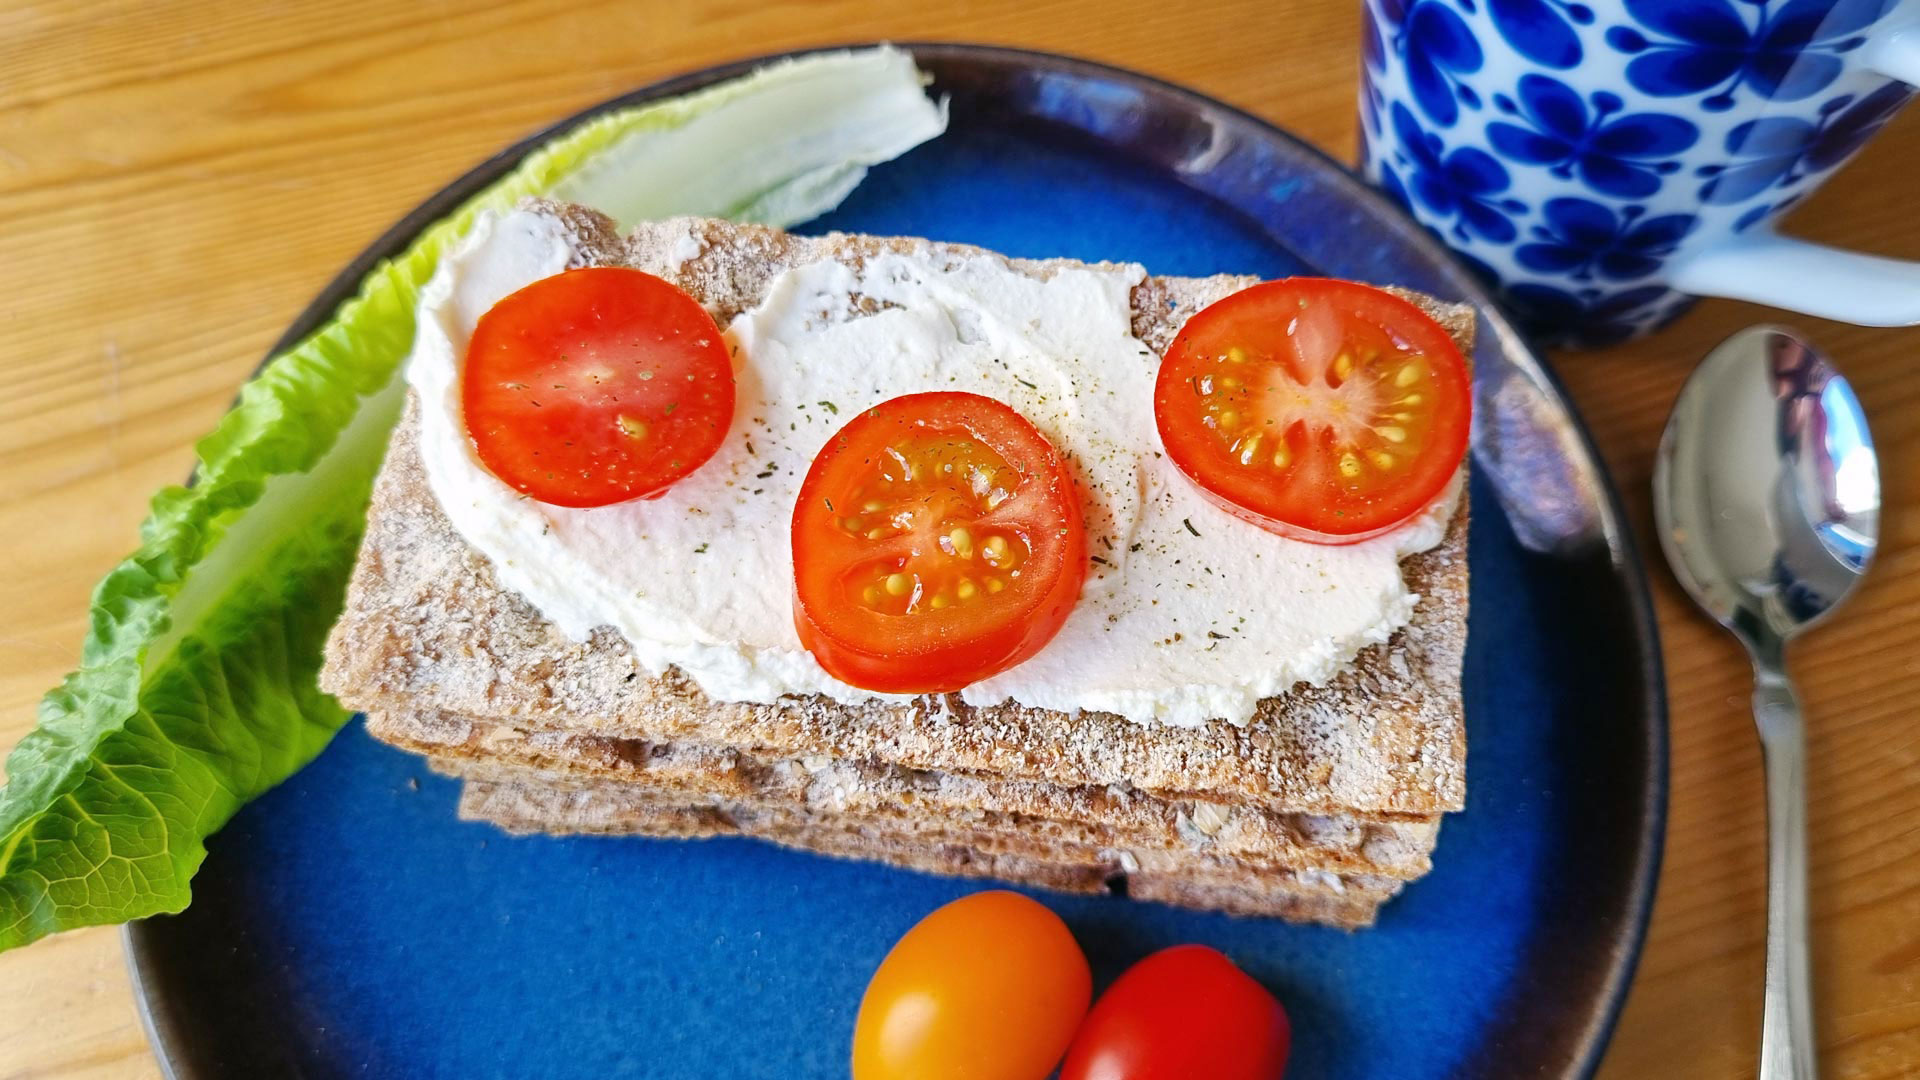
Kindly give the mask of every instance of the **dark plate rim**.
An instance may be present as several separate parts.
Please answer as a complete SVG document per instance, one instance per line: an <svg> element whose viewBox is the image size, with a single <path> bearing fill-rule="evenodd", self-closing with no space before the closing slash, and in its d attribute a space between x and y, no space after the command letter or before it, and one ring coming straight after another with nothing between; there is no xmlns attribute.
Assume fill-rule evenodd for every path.
<svg viewBox="0 0 1920 1080"><path fill-rule="evenodd" d="M1331 155L1257 115L1167 80L1118 66L1036 49L944 41L866 41L781 51L712 66L666 78L589 107L524 138L488 158L416 206L358 255L309 303L262 360L261 366L314 332L352 294L375 265L400 253L419 233L511 169L531 151L557 135L606 112L694 91L773 62L822 53L890 44L914 54L917 61L968 61L1094 76L1135 86L1194 110L1223 113L1266 138L1287 145L1325 166L1329 179L1405 241L1453 271L1451 284L1475 309L1506 355L1531 377L1570 426L1580 455L1599 482L1600 531L1628 606L1643 691L1639 716L1650 774L1641 811L1627 922L1616 940L1600 1008L1589 1014L1566 1076L1585 1078L1594 1075L1616 1026L1645 943L1663 856L1669 783L1669 739L1664 667L1648 576L1626 518L1618 490L1590 432L1554 369L1542 362L1484 288L1442 244L1389 199ZM168 999L153 990L158 962L145 921L133 921L121 928L128 969L141 1024L166 1080L196 1080L179 1049L188 1030Z"/></svg>

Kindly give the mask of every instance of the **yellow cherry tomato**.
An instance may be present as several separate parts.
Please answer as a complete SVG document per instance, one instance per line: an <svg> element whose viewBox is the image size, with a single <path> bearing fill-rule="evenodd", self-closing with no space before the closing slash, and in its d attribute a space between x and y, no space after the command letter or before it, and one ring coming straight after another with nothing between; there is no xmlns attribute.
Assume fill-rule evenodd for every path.
<svg viewBox="0 0 1920 1080"><path fill-rule="evenodd" d="M964 897L935 910L904 935L879 966L862 1000L854 1031L852 1080L1044 1080L1063 1055L1090 1003L1091 981L1087 960L1064 923L1042 904L1010 891L988 891Z"/></svg>

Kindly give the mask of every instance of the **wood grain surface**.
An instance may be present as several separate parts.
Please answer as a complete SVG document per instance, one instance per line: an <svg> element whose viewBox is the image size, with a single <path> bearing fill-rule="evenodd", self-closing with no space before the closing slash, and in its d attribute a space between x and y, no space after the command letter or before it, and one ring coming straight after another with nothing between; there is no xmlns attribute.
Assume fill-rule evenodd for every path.
<svg viewBox="0 0 1920 1080"><path fill-rule="evenodd" d="M339 267L417 202L504 144L587 105L664 76L750 54L804 45L881 38L979 40L1072 52L1176 80L1272 119L1345 158L1353 151L1358 9L1354 0L1273 0L1194 5L1128 0L961 0L924 6L854 0L821 3L509 2L10 2L0 9L0 498L0 748L28 729L37 698L75 662L90 587L131 546L149 494L187 473L191 440L209 429L268 344ZM1821 1054L1827 1078L1883 1080L1920 1075L1920 473L1920 331L1858 328L1794 318L1839 360L1864 399L1879 444L1888 504L1880 565L1856 603L1794 653L1810 719L1812 902ZM1755 1069L1762 975L1764 846L1760 761L1748 711L1748 672L1732 641L1694 615L1662 568L1653 573L1671 684L1674 751L1670 836L1651 938L1602 1077L1749 1077ZM96 928L0 956L0 1080L157 1077L138 1025L115 930ZM1627 498L1644 551L1649 551L1648 474L1663 418L1692 362L1726 333L1780 313L1715 300L1648 342L1556 359ZM1920 109L1910 110L1796 217L1794 229L1828 243L1920 258L1913 176L1920 175Z"/></svg>

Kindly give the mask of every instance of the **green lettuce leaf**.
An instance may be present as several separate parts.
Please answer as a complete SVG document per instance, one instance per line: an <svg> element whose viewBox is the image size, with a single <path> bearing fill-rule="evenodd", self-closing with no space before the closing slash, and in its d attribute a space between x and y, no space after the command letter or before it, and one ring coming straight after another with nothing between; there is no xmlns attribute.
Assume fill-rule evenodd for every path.
<svg viewBox="0 0 1920 1080"><path fill-rule="evenodd" d="M349 715L315 685L325 637L341 608L374 476L402 401L400 366L413 341L415 299L445 251L483 210L507 208L525 195L547 195L595 205L622 221L694 213L787 225L829 211L859 181L868 165L894 157L944 130L944 117L906 53L884 49L816 55L772 66L687 96L607 113L561 134L372 273L323 328L262 368L215 430L199 443L195 483L160 491L141 530L141 545L96 588L80 665L40 706L37 727L8 755L0 803L0 950L62 930L183 909L209 836L243 805L312 760Z"/></svg>

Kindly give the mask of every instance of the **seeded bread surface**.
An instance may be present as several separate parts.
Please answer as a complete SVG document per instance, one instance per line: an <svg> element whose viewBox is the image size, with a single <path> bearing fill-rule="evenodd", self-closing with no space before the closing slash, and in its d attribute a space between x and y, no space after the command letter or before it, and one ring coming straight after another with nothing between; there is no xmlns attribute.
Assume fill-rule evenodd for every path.
<svg viewBox="0 0 1920 1080"><path fill-rule="evenodd" d="M604 793L560 790L538 785L468 781L459 805L462 818L489 822L512 832L613 834L690 839L742 835L824 855L874 861L940 875L990 878L1059 891L1094 894L1114 891L1124 879L1125 896L1195 908L1332 925L1353 929L1372 924L1380 904L1395 895L1403 883L1396 881L1346 881L1333 876L1307 881L1280 875L1197 876L1139 870L1128 874L1110 854L1037 841L1012 847L955 829L937 839L834 819L742 813L723 807L687 807L608 798Z"/></svg>
<svg viewBox="0 0 1920 1080"><path fill-rule="evenodd" d="M1235 858L1256 867L1415 878L1428 871L1439 820L1370 820L1341 815L1275 814L1255 806L1191 801L1171 802L1128 788L1071 789L1029 781L917 771L865 762L761 757L741 749L700 744L649 744L556 732L527 732L459 717L375 713L367 717L368 729L376 738L428 757L436 770L456 777L581 790L625 788L657 801L694 805L714 803L852 814L891 821L904 830L929 821L1017 832L1070 842L1138 851Z"/></svg>
<svg viewBox="0 0 1920 1080"><path fill-rule="evenodd" d="M1263 702L1249 723L1180 728L1137 723L1106 713L1064 713L1016 705L968 706L953 695L848 706L819 697L792 697L768 704L713 702L674 669L655 677L639 665L621 637L604 627L582 642L570 641L522 598L500 587L486 558L465 544L433 499L419 458L417 402L410 401L378 479L344 614L330 639L321 685L351 707L369 712L450 714L517 728L657 743L697 742L793 757L821 756L932 771L987 775L1079 788L1124 785L1161 797L1251 804L1275 812L1431 819L1463 805L1465 742L1459 689L1467 610L1466 499L1462 499L1440 546L1402 561L1409 588L1421 596L1410 624L1385 643L1368 648L1326 686L1301 685ZM583 208L538 204L567 223L584 264L628 264L674 281L706 304L722 324L758 303L774 275L820 258L856 264L880 252L916 253L938 261L995 256L962 245L835 234L814 238L699 218L648 223L623 238L600 216ZM1191 313L1253 282L1249 277L1148 278L1132 293L1134 333L1161 352ZM1472 309L1403 293L1435 318L1471 353ZM1044 278L1081 262L1004 260L1011 270Z"/></svg>

